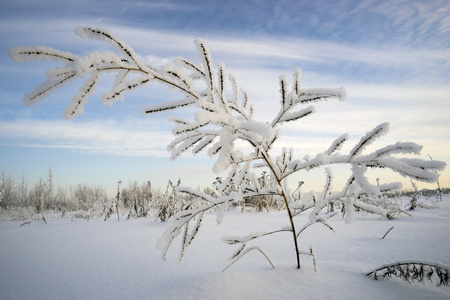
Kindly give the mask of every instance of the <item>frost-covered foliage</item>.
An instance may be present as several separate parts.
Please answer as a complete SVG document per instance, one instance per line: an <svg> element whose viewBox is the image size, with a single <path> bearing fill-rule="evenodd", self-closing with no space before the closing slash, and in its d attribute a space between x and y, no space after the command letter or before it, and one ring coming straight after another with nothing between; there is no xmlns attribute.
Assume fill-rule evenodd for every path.
<svg viewBox="0 0 450 300"><path fill-rule="evenodd" d="M16 183L11 176L7 175L3 172L0 181L0 190L4 191L3 197L5 205L0 207L4 209L5 213L2 217L6 219L17 220L42 220L44 211L48 218L66 218L68 217L90 219L95 216L99 216L103 214L106 199L108 198L105 190L99 186L92 187L85 184L79 184L73 187L67 188L55 185L53 171L49 169L47 175L40 178L34 185L29 186L24 174L20 182Z"/></svg>
<svg viewBox="0 0 450 300"><path fill-rule="evenodd" d="M130 183L128 188L122 189L122 197L123 205L129 209L128 215L128 219L132 217L147 217L148 214L151 208L150 206L151 204L153 195L151 182L149 181L139 186L137 182Z"/></svg>
<svg viewBox="0 0 450 300"><path fill-rule="evenodd" d="M102 95L103 104L111 104L124 98L124 93L131 91L153 82L163 83L182 94L181 100L144 107L143 114L152 114L192 106L197 108L192 118L171 117L175 139L167 146L173 160L190 149L194 154L204 151L210 156L216 158L213 169L216 173L229 169L229 174L218 186L215 197L187 187L178 187L177 191L193 196L191 202L200 201L199 205L191 203L171 217L171 221L158 243L165 260L169 248L176 238L181 235L181 246L180 259L199 231L203 215L212 208L219 210L217 221L220 222L229 205L235 203L241 203L250 198L268 196L283 203L287 213L287 224L283 228L268 232L251 233L243 237L228 237L223 240L230 244L238 244L239 248L230 259L235 260L252 250L264 251L256 247L247 247L250 241L260 237L282 232L290 232L294 242L298 268L300 268L300 254L315 255L311 249L301 250L298 243L298 236L310 225L320 223L333 229L321 212L331 203L339 202L345 206L345 217L350 222L354 220L355 210L360 209L387 217L392 217L386 209L361 200L365 197L379 197L383 192L399 189L402 185L398 183L376 185L369 182L366 176L367 168L387 168L402 175L424 182L435 182L438 177L437 171L444 170L444 162L395 157L399 154L419 154L423 147L411 142L400 142L366 153L364 149L389 131L389 123L383 123L371 130L347 153L342 154L338 151L349 138L348 133L336 138L328 148L314 156L294 156L294 149L283 149L280 154L274 154L273 148L280 134L280 127L286 123L300 120L315 112L314 103L331 99L344 100L346 96L345 88L303 88L301 82L303 73L297 68L293 75L291 86L286 76L280 76L280 110L270 122L261 122L253 119L253 106L249 103L247 92L238 86L235 76L227 73L224 63L214 65L209 49L201 38L194 41L200 56L200 64L178 57L173 63L158 67L146 63L124 42L107 31L88 27L80 27L75 31L81 37L99 40L114 45L117 52L92 53L83 57L46 47L22 47L11 49L10 56L18 62L33 59L62 61L67 65L47 71L47 81L25 96L24 102L28 105L33 105L51 92L77 77L90 76L64 112L66 118L73 119L82 114L89 95L93 94L104 72L116 72L115 84L110 91ZM339 191L332 190L333 176L331 169L326 168L326 183L321 196L307 202L295 201L286 180L290 176L302 170L310 170L336 164L349 164L352 171L344 187ZM273 181L271 186L262 185L254 171L258 167L266 168ZM309 210L309 223L297 230L294 221L294 216ZM238 147L238 140L250 146L251 150L246 152ZM231 87L230 97L226 92L227 85ZM233 191L232 186L242 188Z"/></svg>
<svg viewBox="0 0 450 300"><path fill-rule="evenodd" d="M438 182L438 188L434 190L426 189L419 189L417 184L411 179L411 183L413 187L414 191L407 194L411 197L410 202L407 206L409 210L413 210L419 208L435 208L439 207L438 204L439 201L442 201L442 192Z"/></svg>
<svg viewBox="0 0 450 300"><path fill-rule="evenodd" d="M173 184L173 182L169 180L164 194L161 194L155 197L153 201L152 206L155 212L156 217L161 221L165 221L178 212L186 208L186 206L189 201L185 201L187 197L182 197L185 195L181 195L177 192L177 188L181 185L181 180L178 180L177 185Z"/></svg>
<svg viewBox="0 0 450 300"><path fill-rule="evenodd" d="M108 209L107 208L106 214L104 219L105 221L111 217L115 212L117 215L118 220L120 220L120 211L119 206L122 201L122 194L120 188L122 181L120 181L122 180L118 181L117 189L117 193L116 196L111 202Z"/></svg>
<svg viewBox="0 0 450 300"><path fill-rule="evenodd" d="M47 176L39 179L37 183L29 188L24 174L20 183L15 182L12 177L3 172L0 178L0 220L43 220L44 212L47 219L57 219L64 218L89 220L98 218L106 221L112 216L131 218L145 218L151 216L159 217L161 210L166 211L164 220L185 207L189 202L189 196L176 192L176 187L180 185L180 181L176 186L170 180L165 192L160 190L153 191L151 182L147 181L140 184L136 182L130 182L125 187L120 180L118 183L116 195L109 199L105 190L99 186L89 186L81 183L67 189L53 184L53 174L50 168Z"/></svg>

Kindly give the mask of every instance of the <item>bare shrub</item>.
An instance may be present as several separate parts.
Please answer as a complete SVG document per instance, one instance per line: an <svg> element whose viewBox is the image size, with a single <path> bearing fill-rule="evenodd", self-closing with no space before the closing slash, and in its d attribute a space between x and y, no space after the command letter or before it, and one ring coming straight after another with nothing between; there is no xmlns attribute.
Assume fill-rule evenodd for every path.
<svg viewBox="0 0 450 300"><path fill-rule="evenodd" d="M400 278L410 283L419 282L424 282L425 279L431 281L436 280L438 286L449 286L449 268L439 263L432 262L412 261L403 261L381 266L368 273L367 276L372 277L376 280L383 279Z"/></svg>

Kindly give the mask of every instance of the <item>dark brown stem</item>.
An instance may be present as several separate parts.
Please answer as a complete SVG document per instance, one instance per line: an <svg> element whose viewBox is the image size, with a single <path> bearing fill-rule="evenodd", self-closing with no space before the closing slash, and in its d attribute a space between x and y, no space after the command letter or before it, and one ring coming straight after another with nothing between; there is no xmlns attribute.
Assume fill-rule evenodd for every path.
<svg viewBox="0 0 450 300"><path fill-rule="evenodd" d="M282 185L281 181L282 180L278 178L277 174L274 169L268 156L268 154L263 151L261 151L265 161L267 162L267 164L275 178L278 184L281 189L281 194L283 198L285 204L289 219L295 247L297 263L297 269L300 269L301 266L300 261L300 252L298 246L298 241L296 233L295 225L293 220L293 216L291 211L289 207L289 204L288 199Z"/></svg>

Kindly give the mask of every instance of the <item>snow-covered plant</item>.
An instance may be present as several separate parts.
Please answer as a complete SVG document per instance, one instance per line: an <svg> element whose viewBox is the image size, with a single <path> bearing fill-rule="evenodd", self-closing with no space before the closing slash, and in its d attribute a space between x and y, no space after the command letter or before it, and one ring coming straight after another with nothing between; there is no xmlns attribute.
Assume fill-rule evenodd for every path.
<svg viewBox="0 0 450 300"><path fill-rule="evenodd" d="M126 188L122 189L122 200L123 204L128 210L128 219L132 217L147 217L150 210L150 205L152 196L151 187L151 183L152 182L148 181L140 186L136 181L128 184L130 185Z"/></svg>
<svg viewBox="0 0 450 300"><path fill-rule="evenodd" d="M250 207L250 209L258 212L262 212L264 210L276 209L278 210L284 206L282 202L277 199L272 195L265 195L263 196L254 196L244 200L241 211ZM261 175L257 180L260 188L265 189L274 188L276 185L274 176L269 174L268 175L266 171L262 171ZM247 180L247 184L251 184L251 180Z"/></svg>
<svg viewBox="0 0 450 300"><path fill-rule="evenodd" d="M0 179L0 207L5 208L9 208L7 207L12 206L17 199L16 194L17 189L15 187L13 178L11 176L7 176L3 170Z"/></svg>
<svg viewBox="0 0 450 300"><path fill-rule="evenodd" d="M179 211L184 209L186 204L184 200L179 195L177 191L181 184L181 180L178 180L176 185L169 179L166 189L165 193L162 195L158 195L153 203L153 207L156 212L156 217L163 222L165 221L174 215Z"/></svg>
<svg viewBox="0 0 450 300"><path fill-rule="evenodd" d="M120 181L118 181L116 197L112 200L108 210L105 216L104 221L105 221L111 217L115 212L117 215L118 220L120 220L119 203L120 205L121 196L121 192L120 187L122 183L121 179Z"/></svg>
<svg viewBox="0 0 450 300"><path fill-rule="evenodd" d="M403 261L381 266L365 275L372 277L376 280L381 279L388 279L392 277L398 277L410 283L417 282L423 282L424 278L433 281L433 279L438 280L437 285L449 286L449 267L441 264L442 263L415 261Z"/></svg>
<svg viewBox="0 0 450 300"><path fill-rule="evenodd" d="M442 201L442 192L440 188L434 189L436 190L428 189L424 188L419 190L417 183L412 180L411 181L414 191L410 195L411 198L409 203L405 206L410 208L408 210L414 210L418 208L424 208L428 209L433 208L438 208L439 206L437 202Z"/></svg>
<svg viewBox="0 0 450 300"><path fill-rule="evenodd" d="M392 218L396 215L401 213L412 216L403 209L402 210L402 205L399 191L393 193L390 191L382 191L381 194L375 195L377 196L371 195L362 195L359 200L364 203L379 207L388 212L387 217ZM379 178L377 178L377 185L379 185Z"/></svg>
<svg viewBox="0 0 450 300"><path fill-rule="evenodd" d="M10 55L17 62L29 60L54 60L64 62L64 66L47 71L47 81L39 85L23 99L26 105L33 105L47 96L54 90L79 77L89 76L64 112L66 118L73 119L82 114L89 95L93 94L104 72L116 72L116 81L111 90L101 96L103 103L111 105L118 100L123 100L125 92L133 91L152 82L162 83L182 94L181 100L143 107L143 114L152 114L192 106L197 109L192 118L171 117L175 139L167 146L173 160L189 150L196 154L203 151L216 159L212 170L218 172L229 170L228 176L221 181L216 198L188 187L178 187L177 191L186 193L203 202L200 206L191 205L175 214L158 243L165 260L169 248L176 238L181 235L180 261L199 230L204 214L211 209L219 209L218 222L222 220L223 214L231 203L239 203L249 198L269 195L285 204L287 223L282 228L267 232L251 233L247 236L223 238L226 243L240 245L231 259L237 260L250 250L255 249L263 253L258 247L247 247L250 241L260 237L287 231L292 237L298 268L300 268L300 253L314 255L312 250L301 250L298 241L299 234L312 224L319 223L333 229L321 212L329 203L338 201L345 205L345 215L348 221L353 221L356 208L389 217L389 213L385 209L360 201L361 197L367 195L377 196L383 192L401 188L400 183L378 185L370 183L366 176L367 168L387 168L420 181L435 182L439 175L433 171L444 170L445 163L437 161L425 161L420 159L398 158L393 154L419 154L423 147L411 142L398 142L365 154L364 149L389 131L389 123L380 124L361 138L347 154L338 153L342 146L349 138L348 133L336 138L328 148L314 156L296 156L293 149L282 149L281 153L274 153L274 146L280 134L280 127L288 122L298 121L315 112L314 103L331 99L344 100L346 95L344 88L302 88L302 73L299 68L294 71L291 87L286 76L280 76L280 110L270 122L263 122L253 119L254 108L249 102L247 91L238 86L236 76L227 73L224 62L214 65L208 46L201 38L194 41L200 56L200 64L180 57L172 63L157 67L146 62L136 54L131 47L108 31L89 27L80 27L75 31L79 36L102 41L114 45L117 52L92 53L83 57L67 52L41 46L11 48ZM330 168L325 168L326 182L322 195L312 201L304 202L294 201L286 179L297 172L336 164L349 164L352 172L341 191L333 191L333 174ZM254 170L263 166L274 179L272 187L262 187ZM308 224L297 230L294 220L294 216L310 210ZM231 185L242 186L242 191L229 191ZM239 146L243 144L251 147L249 152ZM227 85L232 88L227 94Z"/></svg>

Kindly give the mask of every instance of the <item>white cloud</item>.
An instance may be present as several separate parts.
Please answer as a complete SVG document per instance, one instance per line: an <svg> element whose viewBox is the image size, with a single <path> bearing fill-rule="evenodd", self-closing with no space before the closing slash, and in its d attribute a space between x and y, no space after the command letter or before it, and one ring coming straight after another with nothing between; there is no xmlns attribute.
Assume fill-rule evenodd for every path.
<svg viewBox="0 0 450 300"><path fill-rule="evenodd" d="M0 121L0 136L4 141L7 139L16 146L28 147L47 148L69 149L75 151L94 153L102 153L129 156L160 156L169 157L169 153L165 150L167 145L171 140L171 136L166 128L159 129L149 122L140 121L134 120L133 122L121 123L115 121L111 121L74 123L67 121L21 120L16 120L12 121Z"/></svg>
<svg viewBox="0 0 450 300"><path fill-rule="evenodd" d="M150 9L161 9L172 10L189 9L190 5L183 5L172 3L165 1L159 1L154 2L144 1L137 1L131 4L139 8Z"/></svg>
<svg viewBox="0 0 450 300"><path fill-rule="evenodd" d="M144 56L144 58L147 63L160 67L166 64L168 64L172 62L174 58L175 57L162 57L154 55L148 55Z"/></svg>
<svg viewBox="0 0 450 300"><path fill-rule="evenodd" d="M237 53L244 56L258 56L282 59L289 59L301 61L312 61L324 63L334 63L339 61L343 61L361 63L372 65L386 65L403 67L407 67L412 64L424 64L430 61L449 60L445 52L432 49L422 49L420 50L393 46L389 49L386 45L379 49L362 45L348 44L308 39L265 38L261 39L256 38L252 39L235 39L231 40L225 37L218 39L211 38L207 40L213 52L230 53Z"/></svg>
<svg viewBox="0 0 450 300"><path fill-rule="evenodd" d="M447 52L431 47L424 47L420 49L394 45L383 45L378 48L350 43L338 43L329 41L300 38L266 37L258 36L235 38L222 33L203 37L211 47L212 53L233 55L237 55L244 57L251 56L254 63L259 61L257 57L295 60L300 61L312 61L324 63L333 63L337 61L344 61L362 63L372 65L392 65L402 67L407 67L411 65L420 65L438 62L444 62L448 68L449 60ZM82 40L74 34L73 30L79 26L87 26L100 27L110 31L136 49L138 53L144 56L149 55L163 54L167 56L191 54L196 52L193 40L198 37L192 33L155 30L124 25L111 24L107 21L83 19L72 20L50 20L44 23L36 24L33 20L22 21L16 25L15 30L23 40L29 40L34 36L39 36L40 42L50 42L52 38L58 44L65 45L65 49L70 48L74 43L80 45L87 42ZM1 27L7 28L6 22L0 22ZM6 35L6 31L1 34Z"/></svg>

